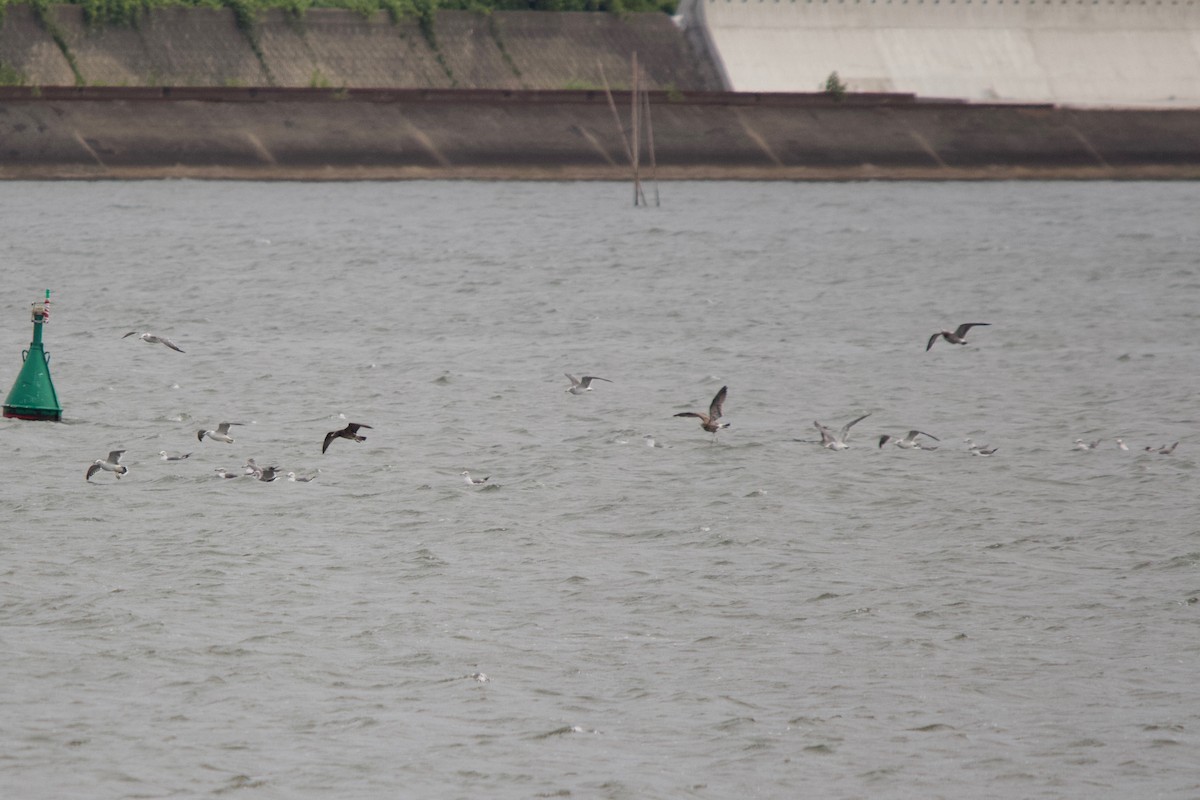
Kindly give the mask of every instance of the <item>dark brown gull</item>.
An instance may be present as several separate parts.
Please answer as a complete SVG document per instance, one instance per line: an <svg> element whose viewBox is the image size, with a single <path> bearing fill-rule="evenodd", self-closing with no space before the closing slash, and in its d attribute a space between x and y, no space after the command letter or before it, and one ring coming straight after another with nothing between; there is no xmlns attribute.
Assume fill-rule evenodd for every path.
<svg viewBox="0 0 1200 800"><path fill-rule="evenodd" d="M930 336L926 349L927 353L931 348L939 336L943 338L950 343L963 345L967 344L965 337L970 328L977 326L987 326L991 323L965 323L960 325L954 331L942 330Z"/></svg>
<svg viewBox="0 0 1200 800"><path fill-rule="evenodd" d="M340 430L328 432L325 436L322 447L322 453L324 454L332 441L338 438L343 438L358 442L365 441L365 435L361 435L356 432L361 428L372 429L372 426L359 423L349 423L346 427Z"/></svg>
<svg viewBox="0 0 1200 800"><path fill-rule="evenodd" d="M694 417L699 419L702 429L713 434L714 441L719 430L729 427L730 423L719 421L723 413L723 404L727 395L727 386L723 386L716 394L712 400L707 414L700 412L682 412L674 414L675 417Z"/></svg>

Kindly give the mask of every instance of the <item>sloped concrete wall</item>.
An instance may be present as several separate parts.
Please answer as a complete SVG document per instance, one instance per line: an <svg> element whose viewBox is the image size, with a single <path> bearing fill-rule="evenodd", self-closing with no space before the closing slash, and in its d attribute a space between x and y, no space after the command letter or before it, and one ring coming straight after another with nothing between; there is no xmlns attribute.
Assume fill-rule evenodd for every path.
<svg viewBox="0 0 1200 800"><path fill-rule="evenodd" d="M299 18L281 11L267 12L249 32L240 30L228 9L162 8L144 14L136 26L87 26L79 6L53 5L49 14L67 47L65 54L27 6L9 6L0 25L0 62L21 74L28 85L152 86L555 89L601 87L606 76L612 86L630 85L630 56L635 50L652 89L715 90L722 87L713 66L693 54L680 31L665 14L632 14L621 17L596 13L497 12L490 14L447 11L436 14L432 39L425 37L414 18L394 21L382 12L367 16L344 10L312 9Z"/></svg>
<svg viewBox="0 0 1200 800"><path fill-rule="evenodd" d="M272 81L253 84L289 87L422 87L445 88L451 86L451 80L423 36L415 19L403 19L394 23L385 13L377 13L368 17L336 9L311 9L300 20L275 10L266 14L256 28L257 40Z"/></svg>
<svg viewBox="0 0 1200 800"><path fill-rule="evenodd" d="M896 91L934 97L1089 105L1188 107L1200 105L1200 0L749 0L686 0L680 9L690 24L705 29L733 90L756 92L817 91L834 70L852 91Z"/></svg>
<svg viewBox="0 0 1200 800"><path fill-rule="evenodd" d="M75 80L70 64L52 37L43 30L36 20L30 6L7 6L0 24L0 65L20 73L27 83L59 86L75 84Z"/></svg>

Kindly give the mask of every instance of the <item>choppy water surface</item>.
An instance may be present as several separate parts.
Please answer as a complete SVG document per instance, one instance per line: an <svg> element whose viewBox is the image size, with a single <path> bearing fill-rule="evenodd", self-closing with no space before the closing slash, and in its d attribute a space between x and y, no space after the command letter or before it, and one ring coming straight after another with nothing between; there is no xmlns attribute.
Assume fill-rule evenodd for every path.
<svg viewBox="0 0 1200 800"><path fill-rule="evenodd" d="M482 183L268 184L160 182L105 184L0 184L3 219L0 392L10 387L29 337L28 305L47 286L55 291L46 343L67 423L0 422L7 457L0 493L0 796L16 798L276 797L280 798L1197 797L1198 659L1197 390L1200 386L1200 187L1195 184L667 184L661 208L633 210L627 185ZM320 477L311 483L216 479L249 458ZM717 443L678 411L699 410L727 383L726 430ZM815 446L814 419L838 427L868 411L845 453ZM874 440L916 427L942 439L938 451L879 450ZM966 321L990 322L964 346L924 345L930 332ZM124 447L130 475L83 477L90 461ZM320 440L348 419L372 425L365 443ZM197 429L237 420L234 445L195 441ZM611 378L584 396L567 395L564 371ZM187 354L120 336L133 328L170 335ZM1001 448L991 459L970 456L966 436ZM1072 452L1074 439L1105 439L1097 452ZM194 451L187 462L162 463L159 450ZM484 490L466 486L461 471L491 476ZM1140 451L1180 440L1171 457Z"/></svg>

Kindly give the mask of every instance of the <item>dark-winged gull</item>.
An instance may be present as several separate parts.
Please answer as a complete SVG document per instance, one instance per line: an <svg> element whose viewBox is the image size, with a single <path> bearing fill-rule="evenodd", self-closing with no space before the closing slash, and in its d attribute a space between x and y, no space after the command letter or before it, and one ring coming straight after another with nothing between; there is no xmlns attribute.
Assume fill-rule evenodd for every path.
<svg viewBox="0 0 1200 800"><path fill-rule="evenodd" d="M699 419L702 429L713 434L714 441L719 430L729 427L730 423L717 421L723 416L723 404L727 395L727 386L723 386L716 394L712 400L707 414L700 412L682 412L674 414L675 417L694 417Z"/></svg>
<svg viewBox="0 0 1200 800"><path fill-rule="evenodd" d="M85 480L90 480L93 475L102 470L113 472L117 479L128 472L128 468L118 463L125 450L110 451L106 460L98 459L91 464L86 471Z"/></svg>
<svg viewBox="0 0 1200 800"><path fill-rule="evenodd" d="M611 380L596 376L584 376L577 378L567 373L563 374L570 380L571 386L564 391L575 395L579 395L591 390L591 382L597 380L608 382L612 382Z"/></svg>
<svg viewBox="0 0 1200 800"><path fill-rule="evenodd" d="M837 451L844 450L849 448L848 438L849 428L871 415L868 413L853 420L842 427L838 433L814 420L814 425L820 433L822 438L821 445L825 448Z"/></svg>
<svg viewBox="0 0 1200 800"><path fill-rule="evenodd" d="M483 485L489 480L490 476L486 476L482 478L473 478L468 470L464 470L461 474L464 478L465 483L469 485Z"/></svg>
<svg viewBox="0 0 1200 800"><path fill-rule="evenodd" d="M181 353L185 352L168 338L147 332L141 333L137 331L131 331L121 338L126 338L130 336L138 336L142 341L153 344L161 344L171 349Z"/></svg>
<svg viewBox="0 0 1200 800"><path fill-rule="evenodd" d="M202 441L206 436L215 441L226 443L233 443L234 439L229 434L229 428L233 425L239 425L242 423L226 422L220 422L215 431L211 430L197 430L197 437L198 441Z"/></svg>
<svg viewBox="0 0 1200 800"><path fill-rule="evenodd" d="M991 323L966 323L959 325L955 331L942 330L930 336L926 350L928 352L939 336L943 338L950 343L963 345L967 344L965 337L970 328L977 326L987 326Z"/></svg>
<svg viewBox="0 0 1200 800"><path fill-rule="evenodd" d="M322 453L324 454L332 441L338 438L343 438L358 442L365 441L366 436L357 434L357 431L361 428L372 429L372 426L359 423L349 423L346 427L340 430L328 432L325 436L322 447Z"/></svg>
<svg viewBox="0 0 1200 800"><path fill-rule="evenodd" d="M883 448L888 442L892 442L898 447L905 449L935 450L938 446L930 446L924 445L917 440L919 436L925 436L936 441L941 441L936 437L918 430L911 430L902 438L894 437L886 434L882 435L879 440L879 448Z"/></svg>

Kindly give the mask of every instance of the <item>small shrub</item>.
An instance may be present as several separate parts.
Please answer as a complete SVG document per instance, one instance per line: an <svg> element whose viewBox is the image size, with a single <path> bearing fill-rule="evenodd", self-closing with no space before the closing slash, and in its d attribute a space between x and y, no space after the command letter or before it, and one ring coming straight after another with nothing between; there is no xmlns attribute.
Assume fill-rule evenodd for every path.
<svg viewBox="0 0 1200 800"><path fill-rule="evenodd" d="M844 98L847 91L847 86L840 78L837 72L833 71L826 79L824 86L824 92L829 95L834 99L839 101Z"/></svg>
<svg viewBox="0 0 1200 800"><path fill-rule="evenodd" d="M309 88L320 89L326 89L331 87L331 84L328 78L322 73L320 69L314 69L310 77Z"/></svg>
<svg viewBox="0 0 1200 800"><path fill-rule="evenodd" d="M25 75L15 68L1 61L0 62L0 86L22 86L26 85L27 79Z"/></svg>

